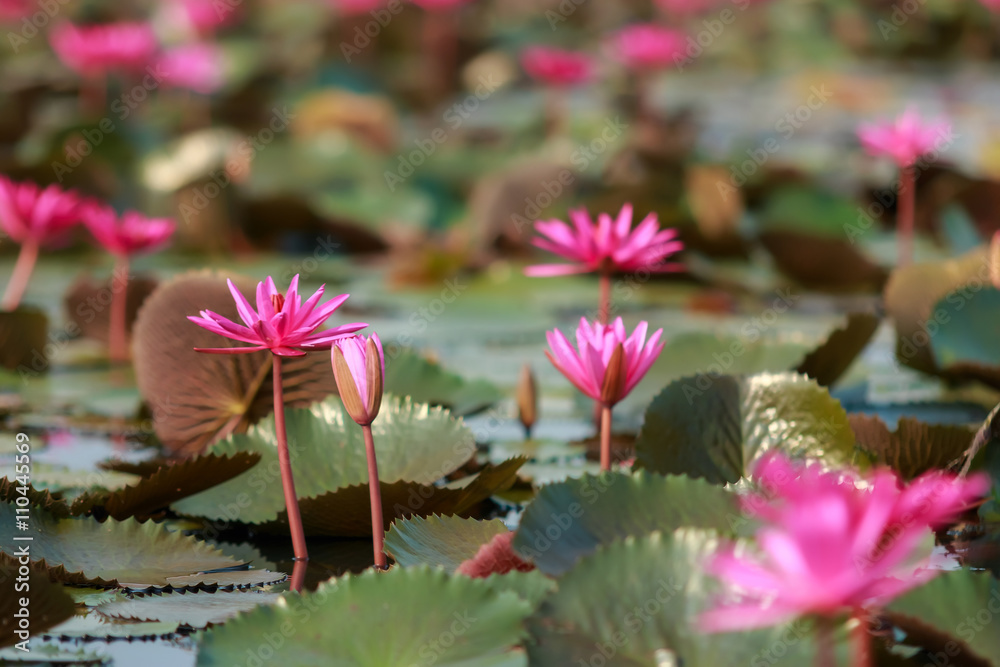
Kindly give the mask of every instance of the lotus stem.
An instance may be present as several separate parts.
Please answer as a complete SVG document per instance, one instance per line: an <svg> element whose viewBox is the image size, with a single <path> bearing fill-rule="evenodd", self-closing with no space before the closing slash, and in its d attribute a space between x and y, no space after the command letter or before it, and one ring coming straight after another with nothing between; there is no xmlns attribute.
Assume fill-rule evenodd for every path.
<svg viewBox="0 0 1000 667"><path fill-rule="evenodd" d="M384 550L384 526L380 486L373 435L370 425L362 425L368 465L371 512L372 522L374 561L376 568L382 570L387 569L387 561Z"/></svg>
<svg viewBox="0 0 1000 667"><path fill-rule="evenodd" d="M29 282L38 257L39 249L38 243L30 239L24 241L20 249L11 278L4 293L2 307L6 311L12 311L17 309Z"/></svg>
<svg viewBox="0 0 1000 667"><path fill-rule="evenodd" d="M109 357L112 362L127 361L129 357L126 328L127 294L129 279L129 261L127 257L119 257L112 275L111 285L112 295L109 328Z"/></svg>
<svg viewBox="0 0 1000 667"><path fill-rule="evenodd" d="M603 405L601 412L600 443L600 462L602 471L610 471L610 466L611 425L612 419L612 407L608 405Z"/></svg>
<svg viewBox="0 0 1000 667"><path fill-rule="evenodd" d="M836 667L836 645L834 637L835 625L832 619L824 617L817 617L815 627L816 653L814 663L816 667Z"/></svg>
<svg viewBox="0 0 1000 667"><path fill-rule="evenodd" d="M898 265L902 267L911 263L913 259L915 203L915 171L913 165L900 168L900 181L897 208L898 260Z"/></svg>
<svg viewBox="0 0 1000 667"><path fill-rule="evenodd" d="M277 355L272 355L273 359L274 414L279 462L286 507L293 545L295 560L308 561L308 556L306 544L297 497L295 490L286 430L282 378L282 366L281 357ZM294 581L292 590L301 590L294 588Z"/></svg>
<svg viewBox="0 0 1000 667"><path fill-rule="evenodd" d="M308 567L308 561L303 559L296 559L293 564L293 570L290 582L290 587L293 592L302 592L304 587L305 577Z"/></svg>
<svg viewBox="0 0 1000 667"><path fill-rule="evenodd" d="M611 276L609 272L601 272L599 282L600 286L599 307L598 319L601 324L608 324L610 308Z"/></svg>
<svg viewBox="0 0 1000 667"><path fill-rule="evenodd" d="M857 622L850 632L850 636L852 659L851 663L853 667L872 667L870 644L870 637L865 616L860 612L851 617Z"/></svg>

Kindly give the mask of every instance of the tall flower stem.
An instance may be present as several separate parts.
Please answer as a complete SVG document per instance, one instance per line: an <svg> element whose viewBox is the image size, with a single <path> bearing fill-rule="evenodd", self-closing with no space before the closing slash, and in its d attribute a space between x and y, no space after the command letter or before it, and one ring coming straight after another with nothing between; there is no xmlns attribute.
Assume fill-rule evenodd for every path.
<svg viewBox="0 0 1000 667"><path fill-rule="evenodd" d="M13 311L18 307L28 284L38 256L39 248L37 242L29 239L23 242L11 277L3 296L2 307L3 311Z"/></svg>
<svg viewBox="0 0 1000 667"><path fill-rule="evenodd" d="M602 271L600 274L600 295L598 319L601 324L607 324L610 310L611 276L609 272Z"/></svg>
<svg viewBox="0 0 1000 667"><path fill-rule="evenodd" d="M273 354L274 413L279 463L286 507L293 545L295 560L308 560L308 553L295 489L287 439L284 408L281 357Z"/></svg>
<svg viewBox="0 0 1000 667"><path fill-rule="evenodd" d="M850 638L852 659L851 663L853 667L872 667L870 644L870 639L867 622L863 613L857 613L852 618L857 622L851 630Z"/></svg>
<svg viewBox="0 0 1000 667"><path fill-rule="evenodd" d="M302 592L304 585L305 577L308 567L308 560L296 559L293 564L293 569L290 584L290 589L295 592Z"/></svg>
<svg viewBox="0 0 1000 667"><path fill-rule="evenodd" d="M600 445L600 462L602 471L610 471L610 466L611 425L612 419L612 406L604 405L601 410Z"/></svg>
<svg viewBox="0 0 1000 667"><path fill-rule="evenodd" d="M897 208L898 266L905 266L912 262L913 256L915 204L915 171L913 165L901 167L899 176L900 180Z"/></svg>
<svg viewBox="0 0 1000 667"><path fill-rule="evenodd" d="M817 617L815 627L816 652L814 665L817 667L836 667L836 653L835 655L836 644L834 635L836 627L832 619L824 617Z"/></svg>
<svg viewBox="0 0 1000 667"><path fill-rule="evenodd" d="M372 431L370 425L362 425L366 450L368 466L373 539L374 563L377 569L386 569L387 563L384 551L384 527L380 487L376 456Z"/></svg>
<svg viewBox="0 0 1000 667"><path fill-rule="evenodd" d="M111 281L112 298L110 308L109 337L109 357L112 362L125 361L129 358L126 328L127 295L130 265L127 257L119 257L116 262Z"/></svg>

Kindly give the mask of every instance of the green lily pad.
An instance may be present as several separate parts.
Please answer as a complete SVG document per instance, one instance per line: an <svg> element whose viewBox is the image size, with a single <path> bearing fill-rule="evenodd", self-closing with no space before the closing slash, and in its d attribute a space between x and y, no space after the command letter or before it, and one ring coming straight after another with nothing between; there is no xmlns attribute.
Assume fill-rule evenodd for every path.
<svg viewBox="0 0 1000 667"><path fill-rule="evenodd" d="M43 562L52 578L66 583L105 586L120 586L134 589L238 585L220 583L213 573L228 570L245 570L245 564L229 557L208 544L176 532L171 532L153 522L140 523L132 519L120 522L112 520L101 523L92 518L57 519L39 509L33 509L30 516L30 530L24 534L33 536L30 550L32 562ZM253 582L268 583L284 576L263 571L238 572L244 578L239 585L249 585ZM0 521L9 526L15 523L15 507L9 503L0 503ZM0 550L11 555L17 552L0 544Z"/></svg>
<svg viewBox="0 0 1000 667"><path fill-rule="evenodd" d="M720 665L752 665L762 660L763 652L780 645L786 652L780 657L785 665L813 665L814 651L808 622L800 621L789 626L751 632L707 635L699 633L694 625L697 614L706 610L715 584L702 573L703 564L718 548L718 538L711 532L686 529L667 534L657 533L610 544L586 558L559 580L558 588L545 599L526 623L532 640L526 644L531 665L582 665L603 664L619 667L655 667L672 659L688 667L716 667Z"/></svg>
<svg viewBox="0 0 1000 667"><path fill-rule="evenodd" d="M989 631L989 625L1000 611L1000 583L990 573L961 570L941 574L930 582L901 596L886 607L885 614L889 620L907 632L907 645L922 645L932 652L945 649L949 664L1000 664L1000 635Z"/></svg>
<svg viewBox="0 0 1000 667"><path fill-rule="evenodd" d="M31 481L40 490L64 493L99 490L108 491L116 491L138 482L139 478L131 474L102 470L77 470L59 466L37 463L32 466Z"/></svg>
<svg viewBox="0 0 1000 667"><path fill-rule="evenodd" d="M663 477L643 472L630 476L619 473L606 473L549 485L542 489L524 512L512 547L523 558L532 562L545 574L557 576L571 569L578 560L604 545L632 536L644 535L656 531L670 531L682 527L709 528L731 533L730 526L739 515L736 497L728 491L702 480L679 476Z"/></svg>
<svg viewBox="0 0 1000 667"><path fill-rule="evenodd" d="M549 577L537 569L529 571L513 571L502 574L493 574L484 579L479 579L487 584L497 592L509 591L516 594L530 604L532 608L536 608L543 598L550 592L556 588L558 584L557 580Z"/></svg>
<svg viewBox="0 0 1000 667"><path fill-rule="evenodd" d="M84 667L88 665L104 665L109 664L108 656L81 649L74 651L66 650L59 646L48 644L40 646L34 646L29 654L12 647L0 650L0 664L9 665L16 665L21 664L37 666L41 663L49 667L56 665L69 665L73 667Z"/></svg>
<svg viewBox="0 0 1000 667"><path fill-rule="evenodd" d="M939 327L930 340L935 363L946 376L957 379L964 378L975 378L994 388L1000 388L1000 349L996 344L1000 331L1000 290L988 285L983 288L974 283L951 292L935 304L933 312Z"/></svg>
<svg viewBox="0 0 1000 667"><path fill-rule="evenodd" d="M487 583L426 568L396 568L384 573L369 572L358 576L348 576L320 586L315 593L288 596L281 604L265 607L240 616L205 634L198 655L198 666L230 665L247 660L247 650L265 652L269 661L302 666L354 665L358 667L422 664L453 667L488 664L521 640L523 618L531 611L528 603L512 593L496 593ZM350 632L332 632L336 628L351 628Z"/></svg>
<svg viewBox="0 0 1000 667"><path fill-rule="evenodd" d="M18 497L24 496L28 499L29 507L38 508L57 518L65 518L70 516L70 508L62 499L59 493L54 494L50 491L36 489L30 484L23 486L14 479L5 477L0 479L0 502L7 503L14 503Z"/></svg>
<svg viewBox="0 0 1000 667"><path fill-rule="evenodd" d="M961 468L976 432L965 426L928 424L909 417L903 417L899 421L895 432L890 432L886 424L878 417L851 413L848 418L856 438L858 447L870 453L876 463L889 466L908 481L930 470L947 468L954 469Z"/></svg>
<svg viewBox="0 0 1000 667"><path fill-rule="evenodd" d="M732 483L747 475L755 461L769 451L780 450L796 458L813 458L834 465L849 464L855 457L854 437L844 409L825 389L806 377L791 373L763 374L743 377L700 375L670 383L656 398L647 410L643 426L636 441L636 465L663 474L682 474L700 477L717 484Z"/></svg>
<svg viewBox="0 0 1000 667"><path fill-rule="evenodd" d="M439 364L429 360L409 350L387 352L385 390L398 396L409 396L414 402L447 407L455 415L469 414L487 407L503 398L503 394L495 385L483 380L467 380L458 375L447 371Z"/></svg>
<svg viewBox="0 0 1000 667"><path fill-rule="evenodd" d="M442 567L449 572L454 572L462 562L474 557L481 546L497 535L509 532L501 520L480 521L452 516L433 515L425 518L417 517L393 522L385 538L385 548L400 566L408 567L423 564Z"/></svg>
<svg viewBox="0 0 1000 667"><path fill-rule="evenodd" d="M0 581L5 583L5 591L0 601L0 647L16 645L45 630L61 623L75 614L75 603L60 584L51 582L45 568L36 564L31 566L25 583L29 586L19 594L15 589L15 581L19 576L19 559L11 555L0 553ZM30 637L19 636L16 631L25 629L29 631ZM22 629L20 622L22 617L26 619L27 627ZM30 542L20 542L18 546L31 546ZM12 525L11 521L5 525ZM16 553L16 547L12 553Z"/></svg>
<svg viewBox="0 0 1000 667"><path fill-rule="evenodd" d="M427 485L432 484L463 465L475 452L475 443L470 431L445 410L386 396L377 419L372 426L381 482L404 481ZM347 416L338 398L331 398L308 408L286 410L286 425L296 490L300 499L312 498L343 488L367 483L368 475L362 429ZM274 521L285 509L277 452L273 417L269 417L250 430L213 446L209 452L220 455L232 455L242 452L259 453L262 459L255 468L219 485L173 504L174 510L181 514L219 520L263 523Z"/></svg>
<svg viewBox="0 0 1000 667"><path fill-rule="evenodd" d="M128 599L115 600L96 607L96 613L109 618L123 620L169 623L196 628L222 623L242 612L248 612L261 605L274 604L282 597L280 593L256 591L185 592L137 594Z"/></svg>
<svg viewBox="0 0 1000 667"><path fill-rule="evenodd" d="M65 640L78 639L84 640L93 639L123 639L136 640L171 639L178 630L179 622L148 622L126 623L107 618L92 611L85 616L77 615L44 634L44 638Z"/></svg>

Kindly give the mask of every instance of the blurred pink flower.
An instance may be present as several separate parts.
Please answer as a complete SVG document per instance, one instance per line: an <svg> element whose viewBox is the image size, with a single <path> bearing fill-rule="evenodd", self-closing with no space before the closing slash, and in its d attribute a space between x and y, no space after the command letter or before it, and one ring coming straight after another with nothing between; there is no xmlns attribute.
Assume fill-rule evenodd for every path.
<svg viewBox="0 0 1000 667"><path fill-rule="evenodd" d="M119 69L130 70L140 69L148 65L157 47L157 40L150 26L141 22L122 22L89 26L79 26L69 23L64 23L51 30L50 39L53 48L64 64L81 74L89 75L100 74Z"/></svg>
<svg viewBox="0 0 1000 667"><path fill-rule="evenodd" d="M583 209L570 210L569 215L573 226L559 220L539 221L535 223L536 232L547 238L536 237L532 242L536 246L572 260L572 264L546 264L526 267L524 274L537 277L563 275L598 271L605 273L616 271L630 272L641 269L659 272L680 270L683 265L676 263L663 263L665 258L682 250L683 244L675 238L679 235L675 229L660 230L656 213L649 213L635 229L631 229L633 212L632 204L624 204L615 221L606 213L599 214L597 224L593 223L588 212Z"/></svg>
<svg viewBox="0 0 1000 667"><path fill-rule="evenodd" d="M148 218L139 212L129 211L119 216L115 210L103 204L92 203L84 207L84 223L95 238L108 252L119 257L126 258L138 253L151 251L165 245L176 230L176 225L173 220L164 218Z"/></svg>
<svg viewBox="0 0 1000 667"><path fill-rule="evenodd" d="M982 4L988 9L992 11L1000 12L1000 0L981 0Z"/></svg>
<svg viewBox="0 0 1000 667"><path fill-rule="evenodd" d="M169 22L183 27L198 34L210 34L216 29L232 22L237 15L237 8L240 3L216 2L212 0L164 0L163 8Z"/></svg>
<svg viewBox="0 0 1000 667"><path fill-rule="evenodd" d="M593 60L587 55L583 53L541 46L535 46L524 49L521 55L521 63L528 75L535 79L554 86L569 86L586 82L592 78L595 69Z"/></svg>
<svg viewBox="0 0 1000 667"><path fill-rule="evenodd" d="M446 11L454 9L463 5L471 3L474 0L410 0L416 5L427 11Z"/></svg>
<svg viewBox="0 0 1000 667"><path fill-rule="evenodd" d="M17 243L33 242L38 245L47 245L61 242L65 237L67 230L81 220L81 199L73 191L64 191L54 184L43 189L31 182L14 182L0 174L0 230Z"/></svg>
<svg viewBox="0 0 1000 667"><path fill-rule="evenodd" d="M625 28L612 35L610 44L613 55L620 61L631 69L655 69L664 68L686 60L687 36L682 32L652 24L636 24Z"/></svg>
<svg viewBox="0 0 1000 667"><path fill-rule="evenodd" d="M915 551L930 526L949 521L990 488L985 474L962 479L939 472L928 473L901 490L899 478L889 470L880 470L864 480L866 488L858 488L853 478L822 471L816 465L793 464L777 453L764 458L755 469L755 480L773 496L773 500L754 495L744 499L744 509L762 518L767 524L756 533L761 555L737 555L733 548L724 548L706 568L740 593L739 601L709 610L698 619L703 632L737 631L779 624L806 614L834 616L884 602L935 577L937 570L920 569L927 559L914 561Z"/></svg>
<svg viewBox="0 0 1000 667"><path fill-rule="evenodd" d="M196 43L178 46L164 51L157 59L155 68L166 87L187 89L204 94L212 93L224 83L224 61L222 52L217 46L205 43Z"/></svg>
<svg viewBox="0 0 1000 667"><path fill-rule="evenodd" d="M563 333L557 329L546 333L550 349L544 352L555 367L583 393L606 406L613 406L628 394L639 382L652 365L664 347L664 343L659 342L663 329L659 329L646 341L648 325L645 321L639 323L631 336L627 336L621 317L610 324L590 323L583 317L576 332L577 348L573 347ZM620 343L623 348L623 357L619 370L621 377L607 377L611 357ZM609 387L615 388L609 394Z"/></svg>
<svg viewBox="0 0 1000 667"><path fill-rule="evenodd" d="M939 140L948 140L951 136L951 124L945 120L925 122L914 109L910 108L894 120L876 124L863 123L859 128L858 135L862 145L871 156L889 156L901 168L912 166L920 156L932 151Z"/></svg>
<svg viewBox="0 0 1000 667"><path fill-rule="evenodd" d="M324 287L320 287L304 304L297 292L299 279L298 274L293 278L285 296L279 294L271 277L258 284L256 296L257 304L256 312L231 281L227 281L239 314L246 327L210 311L201 311L200 317L188 316L189 320L208 330L231 339L251 344L253 347L195 348L200 352L223 354L249 353L266 349L279 356L304 356L303 350L330 350L336 340L348 336L365 327L367 323L351 323L321 331L316 331L350 295L342 294L321 306L316 307L324 292Z"/></svg>
<svg viewBox="0 0 1000 667"><path fill-rule="evenodd" d="M330 4L343 15L355 15L370 12L379 8L386 4L386 0L329 0Z"/></svg>
<svg viewBox="0 0 1000 667"><path fill-rule="evenodd" d="M381 342L376 333L366 339L363 335L346 337L335 341L332 351L332 365L338 392L348 413L354 421L360 425L370 425L378 415L382 399L385 367L384 354Z"/></svg>
<svg viewBox="0 0 1000 667"><path fill-rule="evenodd" d="M0 21L16 21L30 16L39 9L37 4L31 0L0 0Z"/></svg>

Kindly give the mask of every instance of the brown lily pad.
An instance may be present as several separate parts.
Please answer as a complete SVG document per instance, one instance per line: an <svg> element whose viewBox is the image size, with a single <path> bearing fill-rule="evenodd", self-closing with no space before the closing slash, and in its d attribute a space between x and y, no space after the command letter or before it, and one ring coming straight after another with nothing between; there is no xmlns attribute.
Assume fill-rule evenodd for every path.
<svg viewBox="0 0 1000 667"><path fill-rule="evenodd" d="M84 337L104 342L109 340L111 300L118 283L113 277L103 281L98 281L87 275L81 275L69 288L64 298L64 305L67 321ZM126 295L126 333L131 334L139 309L144 302L156 289L158 281L150 276L134 276L129 279Z"/></svg>
<svg viewBox="0 0 1000 667"><path fill-rule="evenodd" d="M208 445L233 433L240 433L273 411L272 376L272 356L268 351L229 355L195 353L194 347L221 347L242 345L200 328L185 318L207 309L238 321L238 314L224 277L208 272L194 272L179 277L159 287L143 306L136 321L133 347L137 382L142 396L150 406L155 432L167 449L174 454L193 455L203 451ZM302 357L286 359L283 364L284 397L286 406L294 407L307 405L337 392L328 352L314 352ZM253 294L257 283L244 277L233 277L233 281L244 294Z"/></svg>
<svg viewBox="0 0 1000 667"><path fill-rule="evenodd" d="M849 414L848 419L858 446L873 455L875 463L888 465L907 481L933 469L958 469L962 467L975 434L974 430L963 426L926 424L910 417L904 417L899 420L896 431L892 432L879 417L860 414Z"/></svg>
<svg viewBox="0 0 1000 667"><path fill-rule="evenodd" d="M43 311L30 307L22 306L16 310L8 312L0 312L0 367L20 373L22 377L32 377L47 371L50 364L46 347L54 342L48 340L48 318Z"/></svg>
<svg viewBox="0 0 1000 667"><path fill-rule="evenodd" d="M795 370L814 379L819 385L829 387L846 372L855 359L866 347L878 329L881 319L874 314L857 312L848 314L846 323L834 330L824 342L805 357Z"/></svg>
<svg viewBox="0 0 1000 667"><path fill-rule="evenodd" d="M20 615L24 615L31 635L35 635L72 617L75 613L76 606L72 598L66 593L61 585L50 581L46 568L36 564L31 565L27 580L28 589L20 595L14 592L14 581L19 575L20 566L18 559L0 552L0 583L9 584L0 600L0 648L16 644L26 639L16 633L20 628ZM27 606L21 607L21 601L27 601Z"/></svg>
<svg viewBox="0 0 1000 667"><path fill-rule="evenodd" d="M789 230L771 230L761 233L759 240L772 256L780 270L803 285L812 288L845 291L880 289L887 279L887 273L860 253L853 245L844 240L808 234Z"/></svg>

